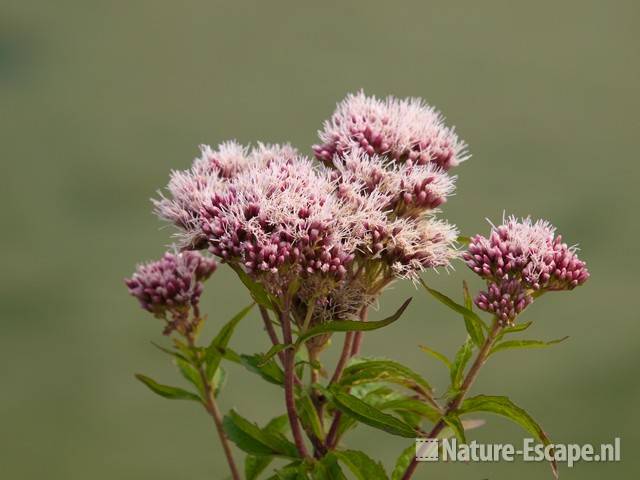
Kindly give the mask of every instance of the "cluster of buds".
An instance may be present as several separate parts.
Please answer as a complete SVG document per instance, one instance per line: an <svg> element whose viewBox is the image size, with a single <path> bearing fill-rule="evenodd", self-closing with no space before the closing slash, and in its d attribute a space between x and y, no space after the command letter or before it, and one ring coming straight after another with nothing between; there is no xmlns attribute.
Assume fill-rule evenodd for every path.
<svg viewBox="0 0 640 480"><path fill-rule="evenodd" d="M480 294L476 300L477 307L493 313L509 322L532 301L533 297L547 291L570 290L584 283L590 277L585 263L578 258L575 247L570 247L562 241L562 236L555 236L555 228L546 221L540 220L533 222L529 217L521 220L514 217L508 217L503 225L493 227L488 238L480 235L472 237L468 249L462 256L467 264L474 272L487 281L489 290Z"/></svg>
<svg viewBox="0 0 640 480"><path fill-rule="evenodd" d="M168 334L175 330L185 335L193 331L199 322L198 305L203 288L203 282L210 277L217 267L214 259L206 257L197 252L186 251L181 253L174 253L168 252L159 260L138 265L132 277L125 280L127 286L131 295L137 298L142 308L150 312L155 316L166 321L167 325L164 333ZM190 318L193 309L194 315Z"/></svg>
<svg viewBox="0 0 640 480"><path fill-rule="evenodd" d="M495 283L493 282L489 283L487 290L479 293L475 300L476 305L482 310L493 314L501 324L506 325L512 324L516 317L533 301L533 297L524 289L522 284L517 279L513 279Z"/></svg>

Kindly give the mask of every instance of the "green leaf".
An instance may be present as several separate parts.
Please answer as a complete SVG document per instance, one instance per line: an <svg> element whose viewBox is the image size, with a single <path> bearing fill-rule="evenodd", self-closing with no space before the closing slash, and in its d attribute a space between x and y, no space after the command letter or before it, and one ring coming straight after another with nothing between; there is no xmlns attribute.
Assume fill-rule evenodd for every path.
<svg viewBox="0 0 640 480"><path fill-rule="evenodd" d="M277 471L275 476L269 478L269 480L308 480L304 464L298 463L294 464L288 465L281 469Z"/></svg>
<svg viewBox="0 0 640 480"><path fill-rule="evenodd" d="M255 281L243 270L239 266L235 266L230 264L242 282L249 291L255 302L264 307L273 310L273 304L268 293L263 285Z"/></svg>
<svg viewBox="0 0 640 480"><path fill-rule="evenodd" d="M341 468L338 463L338 459L333 453L329 453L322 458L313 466L315 467L312 473L313 480L347 480Z"/></svg>
<svg viewBox="0 0 640 480"><path fill-rule="evenodd" d="M497 335L496 341L500 340L506 335L512 333L517 333L528 329L532 325L533 321L528 321L508 327L503 328L498 336Z"/></svg>
<svg viewBox="0 0 640 480"><path fill-rule="evenodd" d="M153 392L165 398L172 399L189 400L201 402L201 398L197 395L177 387L174 387L161 384L146 376L141 374L136 374L135 377L149 388Z"/></svg>
<svg viewBox="0 0 640 480"><path fill-rule="evenodd" d="M416 455L416 449L415 444L412 444L403 451L398 458L391 476L391 480L401 480L404 473L411 462L412 462Z"/></svg>
<svg viewBox="0 0 640 480"><path fill-rule="evenodd" d="M442 303L451 309L462 315L465 322L466 329L469 335L477 346L481 346L484 341L483 329L487 329L486 325L479 316L470 309L457 303L447 296L427 286L424 280L420 279L421 284L427 291L429 293Z"/></svg>
<svg viewBox="0 0 640 480"><path fill-rule="evenodd" d="M333 400L336 407L343 412L361 422L391 434L408 438L415 438L416 432L413 427L391 415L385 413L373 406L348 393L341 391L335 386L331 390Z"/></svg>
<svg viewBox="0 0 640 480"><path fill-rule="evenodd" d="M321 324L308 330L299 337L296 343L296 349L305 341L313 337L327 333L338 332L361 331L370 331L382 328L398 320L411 301L409 297L403 304L394 314L380 321L371 321L367 322L343 320L331 321Z"/></svg>
<svg viewBox="0 0 640 480"><path fill-rule="evenodd" d="M151 344L158 349L163 352L175 358L178 358L187 361L189 361L189 359L179 351L172 350L168 348L162 346L152 341Z"/></svg>
<svg viewBox="0 0 640 480"><path fill-rule="evenodd" d="M253 308L254 304L252 303L239 312L228 322L224 325L205 351L204 361L207 368L207 374L209 379L212 378L221 361L222 357L219 349L227 347L230 340L237 325L250 311Z"/></svg>
<svg viewBox="0 0 640 480"><path fill-rule="evenodd" d="M273 456L261 456L247 455L245 462L245 474L246 480L256 480L261 473L271 464L275 457ZM288 424L288 420L287 415L282 415L271 420L264 428L267 432L276 433L282 433Z"/></svg>
<svg viewBox="0 0 640 480"><path fill-rule="evenodd" d="M473 300L469 290L468 284L465 279L464 281L463 279L463 294L465 306L468 310L473 311Z"/></svg>
<svg viewBox="0 0 640 480"><path fill-rule="evenodd" d="M451 413L442 419L453 432L456 437L461 443L466 444L465 429L462 422L459 417L455 413Z"/></svg>
<svg viewBox="0 0 640 480"><path fill-rule="evenodd" d="M224 430L228 437L232 441L242 450L249 454L261 456L269 455L274 456L281 456L293 458L297 458L298 454L295 446L285 438L282 434L266 429L262 429L255 424L245 419L232 409L224 418L223 423Z"/></svg>
<svg viewBox="0 0 640 480"><path fill-rule="evenodd" d="M424 352L432 356L443 363L450 370L452 366L450 360L443 354L426 346L423 345L419 345L419 348Z"/></svg>
<svg viewBox="0 0 640 480"><path fill-rule="evenodd" d="M316 409L307 391L303 391L297 402L298 413L303 424L304 425L309 428L318 439L323 440L325 436L324 430Z"/></svg>
<svg viewBox="0 0 640 480"><path fill-rule="evenodd" d="M387 476L381 464L373 460L363 452L355 450L349 450L339 451L340 450L332 452L342 463L348 467L358 480L387 480Z"/></svg>
<svg viewBox="0 0 640 480"><path fill-rule="evenodd" d="M203 382L199 372L191 363L180 358L175 358L174 361L180 372L184 378L197 388L202 398L205 398L205 390Z"/></svg>
<svg viewBox="0 0 640 480"><path fill-rule="evenodd" d="M263 356L262 354L261 364L266 364L270 360L276 355L284 350L288 348L293 348L293 345L281 344L276 344L271 347Z"/></svg>
<svg viewBox="0 0 640 480"><path fill-rule="evenodd" d="M284 372L273 359L263 363L261 354L248 355L244 354L240 354L229 348L218 348L218 352L224 359L240 365L244 367L248 370L259 375L264 379L269 382L280 386L284 384Z"/></svg>
<svg viewBox="0 0 640 480"><path fill-rule="evenodd" d="M246 480L256 480L260 474L264 472L272 462L274 458L273 456L261 456L247 455L245 459L244 466L245 476Z"/></svg>
<svg viewBox="0 0 640 480"><path fill-rule="evenodd" d="M570 337L566 336L561 338L549 341L529 340L519 340L505 341L497 344L491 349L490 354L493 354L499 351L511 349L522 349L541 348L545 348L562 342L568 339Z"/></svg>
<svg viewBox="0 0 640 480"><path fill-rule="evenodd" d="M416 414L420 417L425 418L435 423L441 418L441 413L432 406L424 401L409 397L402 397L393 399L383 402L378 405L379 409L384 411L389 410L396 412L408 412Z"/></svg>
<svg viewBox="0 0 640 480"><path fill-rule="evenodd" d="M258 374L264 379L269 382L276 385L284 385L284 372L273 359L263 362L261 354L249 355L242 354L240 356L242 365L246 367L248 370Z"/></svg>
<svg viewBox="0 0 640 480"><path fill-rule="evenodd" d="M344 371L340 384L346 386L350 386L365 383L385 381L406 386L414 390L427 393L431 391L431 387L427 381L417 373L405 366L397 362L385 359L381 360L372 359L370 360L359 361L348 366Z"/></svg>
<svg viewBox="0 0 640 480"><path fill-rule="evenodd" d="M452 365L450 373L452 386L454 390L458 389L461 385L466 366L471 358L473 349L473 343L470 337L467 337L467 339L458 351Z"/></svg>
<svg viewBox="0 0 640 480"><path fill-rule="evenodd" d="M218 396L225 383L226 379L226 371L222 367L218 367L211 381L213 392L215 397Z"/></svg>
<svg viewBox="0 0 640 480"><path fill-rule="evenodd" d="M523 409L512 402L508 397L502 396L493 396L480 395L466 399L458 410L458 414L462 415L473 412L488 412L508 418L531 434L538 440L545 445L549 445L551 441L538 423ZM555 460L550 464L555 478L558 478L557 466Z"/></svg>

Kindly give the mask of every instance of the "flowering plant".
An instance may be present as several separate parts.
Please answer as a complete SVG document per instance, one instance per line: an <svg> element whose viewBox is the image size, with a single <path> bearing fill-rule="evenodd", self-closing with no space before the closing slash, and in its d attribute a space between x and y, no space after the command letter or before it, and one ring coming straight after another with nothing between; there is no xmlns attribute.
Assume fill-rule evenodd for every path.
<svg viewBox="0 0 640 480"><path fill-rule="evenodd" d="M468 157L466 146L438 112L420 100L378 99L360 93L346 97L319 133L321 143L313 147L316 163L289 145L259 144L251 149L230 141L214 149L204 145L189 170L172 172L167 189L153 202L158 216L177 227L176 245L158 261L140 265L126 284L143 308L165 323L164 334L172 337L172 348L159 347L171 356L192 389L163 385L141 374L136 377L154 392L166 398L191 400L202 404L213 419L234 480L259 478L277 459L283 459L269 479L343 479L345 468L361 479L410 479L417 467L413 442L399 457L391 476L369 454L343 447L345 435L360 423L405 438L454 435L464 442L466 430L478 424L461 419L474 412L489 412L510 418L547 445L550 439L532 417L505 396L467 395L488 357L504 349L548 346L559 341L505 340L529 327L518 318L531 303L547 292L569 290L583 284L590 276L585 265L547 222L509 217L486 236L463 237L441 215L440 208L453 192L456 178L450 172ZM389 318L371 321L368 312L392 281L411 280L463 318L468 336L452 360L429 347L420 347L444 363L450 371L451 383L445 394L437 399L429 382L410 368L391 360L360 356L363 333L395 323L409 305L410 298ZM283 414L261 427L233 410L223 416L216 401L224 382L223 361L242 365L262 379L283 388ZM253 302L220 328L219 334L205 345L197 341L205 316L198 307L204 281L216 270L217 261L233 269ZM421 274L461 259L488 285L473 298L465 283L460 304L427 285ZM238 354L229 345L236 326L254 306L258 310L271 347L258 354ZM330 374L322 363L322 354L341 332L344 336L340 358ZM243 476L234 456L230 441L246 454ZM487 322L473 307L488 314Z"/></svg>

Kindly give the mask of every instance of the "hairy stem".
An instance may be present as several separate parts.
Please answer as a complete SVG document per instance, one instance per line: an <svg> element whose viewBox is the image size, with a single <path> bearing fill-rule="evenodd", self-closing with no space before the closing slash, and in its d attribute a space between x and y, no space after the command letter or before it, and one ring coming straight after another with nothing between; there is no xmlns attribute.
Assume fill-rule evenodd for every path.
<svg viewBox="0 0 640 480"><path fill-rule="evenodd" d="M459 408L467 393L476 380L480 370L488 358L490 351L503 327L495 320L490 332L477 355L463 382L459 392L448 404L442 417L434 426L426 437L428 439L435 439L446 426L444 418L453 413ZM415 457L405 471L401 480L408 480L412 477L416 470L419 463Z"/></svg>
<svg viewBox="0 0 640 480"><path fill-rule="evenodd" d="M202 364L196 365L201 380L204 387L205 398L203 404L206 410L214 420L215 425L233 480L241 480L240 473L234 460L229 441L223 428L222 414L215 399L215 392ZM189 335L187 338L191 348L195 353L195 342L193 336Z"/></svg>
<svg viewBox="0 0 640 480"><path fill-rule="evenodd" d="M296 446L301 457L305 458L309 458L309 454L305 444L296 408L294 386L295 388L295 352L291 347L282 352L284 354L285 396L285 403L293 437ZM281 323L284 343L288 345L292 344L291 320L289 316L289 300L285 299L284 306L281 313Z"/></svg>

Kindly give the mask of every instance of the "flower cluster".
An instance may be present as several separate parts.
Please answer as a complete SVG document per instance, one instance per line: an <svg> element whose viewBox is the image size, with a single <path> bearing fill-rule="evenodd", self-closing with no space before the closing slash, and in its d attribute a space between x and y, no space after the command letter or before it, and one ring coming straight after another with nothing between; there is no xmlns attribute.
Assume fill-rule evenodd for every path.
<svg viewBox="0 0 640 480"><path fill-rule="evenodd" d="M340 156L353 151L361 152L370 156L378 154L400 162L422 165L432 162L446 170L457 165L466 159L466 145L458 138L453 129L444 125L442 115L419 98L399 99L392 97L381 100L374 97L367 97L362 91L354 95L349 95L340 103L330 119L324 123L324 129L318 133L322 143L313 147L316 157L321 161L331 164L335 156Z"/></svg>
<svg viewBox="0 0 640 480"><path fill-rule="evenodd" d="M415 279L424 268L447 267L456 254L457 230L433 215L453 192L455 179L446 172L465 158L465 146L435 110L418 100L377 100L360 94L349 97L341 104L321 135L323 142L332 137L333 144L314 151L324 164L315 165L289 145L258 145L251 149L234 142L224 143L215 149L202 145L200 155L186 171L173 171L167 189L154 203L157 215L178 227L180 247L189 250L206 249L236 269L241 269L261 283L275 296L287 292L294 281L301 283L296 304L313 303L319 317L328 312L354 313L354 303L366 303L383 286L399 276ZM349 120L349 138L337 135Z"/></svg>
<svg viewBox="0 0 640 480"><path fill-rule="evenodd" d="M190 328L189 321L189 312L192 307L197 309L198 302L203 289L203 283L216 269L216 261L206 257L197 252L186 251L178 254L168 252L159 260L139 265L133 275L125 281L131 295L137 298L143 308L158 317L167 320L168 325L165 331L167 334L176 329L186 334Z"/></svg>
<svg viewBox="0 0 640 480"><path fill-rule="evenodd" d="M317 157L333 170L339 196L357 208L373 203L382 214L371 216L367 221L367 240L362 247L364 252L378 256L389 268L392 276L415 279L422 270L449 265L450 261L458 255L455 249L456 229L444 221L435 219L434 214L453 192L455 178L446 171L466 158L464 143L460 141L451 129L445 126L440 115L420 100L387 98L384 102L361 93L349 96L340 104L320 135L323 145L313 147Z"/></svg>
<svg viewBox="0 0 640 480"><path fill-rule="evenodd" d="M506 321L512 321L518 313L532 301L534 291L537 295L546 291L570 290L586 282L589 277L589 273L585 263L578 258L575 247L571 247L562 242L562 236L555 236L555 228L546 221L540 220L533 222L530 217L520 220L512 216L506 219L503 225L493 227L488 238L478 235L472 237L468 249L463 255L464 260L473 271L488 282L489 290L480 294L475 302L481 309L495 313Z"/></svg>

